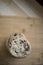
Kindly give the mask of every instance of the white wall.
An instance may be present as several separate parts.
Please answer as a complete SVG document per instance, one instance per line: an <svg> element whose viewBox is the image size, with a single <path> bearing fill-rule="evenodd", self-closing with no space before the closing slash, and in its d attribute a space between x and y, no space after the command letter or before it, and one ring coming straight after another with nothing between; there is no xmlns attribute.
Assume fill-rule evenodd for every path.
<svg viewBox="0 0 43 65"><path fill-rule="evenodd" d="M39 17L43 18L43 7L42 7L36 2L34 1L36 0L0 0L0 15L4 15L9 16L9 15L14 16L26 16L35 17Z"/></svg>

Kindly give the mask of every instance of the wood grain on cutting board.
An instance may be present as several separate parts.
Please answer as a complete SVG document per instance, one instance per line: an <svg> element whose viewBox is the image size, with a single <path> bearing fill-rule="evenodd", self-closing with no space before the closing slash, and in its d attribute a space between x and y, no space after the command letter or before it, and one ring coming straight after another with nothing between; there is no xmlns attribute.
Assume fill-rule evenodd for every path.
<svg viewBox="0 0 43 65"><path fill-rule="evenodd" d="M39 64L43 64L43 20L39 19L37 19L26 17L1 17L0 15L0 65L33 65L37 64L35 65ZM26 56L28 57L22 58L16 58L11 55L10 54L7 50L5 46L6 41L10 34L15 33L16 32L20 32L24 33L24 34L29 41L31 45L31 51L30 55Z"/></svg>

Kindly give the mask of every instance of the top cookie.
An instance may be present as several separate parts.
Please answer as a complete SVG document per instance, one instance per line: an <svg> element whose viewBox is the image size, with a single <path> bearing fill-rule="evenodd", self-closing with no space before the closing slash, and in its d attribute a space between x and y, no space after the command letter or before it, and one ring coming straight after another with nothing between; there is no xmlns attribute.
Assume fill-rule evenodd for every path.
<svg viewBox="0 0 43 65"><path fill-rule="evenodd" d="M7 47L9 51L13 56L18 57L24 57L30 53L31 47L30 43L28 41L25 37L24 34L20 33L16 33L11 35L10 36L7 42Z"/></svg>

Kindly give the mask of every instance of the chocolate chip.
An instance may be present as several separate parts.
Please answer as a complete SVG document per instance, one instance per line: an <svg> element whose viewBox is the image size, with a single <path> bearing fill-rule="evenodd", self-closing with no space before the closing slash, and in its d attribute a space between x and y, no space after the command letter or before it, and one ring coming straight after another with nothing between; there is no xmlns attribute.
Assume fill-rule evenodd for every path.
<svg viewBox="0 0 43 65"><path fill-rule="evenodd" d="M20 40L20 44L24 43L24 41L22 40Z"/></svg>
<svg viewBox="0 0 43 65"><path fill-rule="evenodd" d="M25 47L25 51L28 51L29 50L29 46L28 45L26 49Z"/></svg>
<svg viewBox="0 0 43 65"><path fill-rule="evenodd" d="M26 41L27 40L24 40L24 44Z"/></svg>
<svg viewBox="0 0 43 65"><path fill-rule="evenodd" d="M18 53L16 50L14 51L17 53Z"/></svg>
<svg viewBox="0 0 43 65"><path fill-rule="evenodd" d="M26 48L25 47L25 51L28 51L30 49Z"/></svg>
<svg viewBox="0 0 43 65"><path fill-rule="evenodd" d="M15 41L14 41L15 43L17 42Z"/></svg>
<svg viewBox="0 0 43 65"><path fill-rule="evenodd" d="M13 35L16 36L18 34L16 33Z"/></svg>
<svg viewBox="0 0 43 65"><path fill-rule="evenodd" d="M26 43L26 41L24 40L20 40L20 43Z"/></svg>
<svg viewBox="0 0 43 65"><path fill-rule="evenodd" d="M24 42L26 42L25 39Z"/></svg>
<svg viewBox="0 0 43 65"><path fill-rule="evenodd" d="M14 41L14 38L13 39Z"/></svg>
<svg viewBox="0 0 43 65"><path fill-rule="evenodd" d="M11 49L11 45L12 45L10 41L9 46Z"/></svg>
<svg viewBox="0 0 43 65"><path fill-rule="evenodd" d="M11 45L11 42L10 43Z"/></svg>

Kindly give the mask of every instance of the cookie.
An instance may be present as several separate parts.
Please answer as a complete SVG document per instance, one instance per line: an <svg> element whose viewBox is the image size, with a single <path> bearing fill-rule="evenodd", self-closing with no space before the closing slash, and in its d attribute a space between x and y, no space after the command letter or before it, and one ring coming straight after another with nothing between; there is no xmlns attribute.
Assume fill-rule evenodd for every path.
<svg viewBox="0 0 43 65"><path fill-rule="evenodd" d="M10 35L10 37L8 39L6 44L7 48L12 55L16 57L24 57L29 54L30 54L31 48L31 46L29 42L26 38L23 33L17 33Z"/></svg>

